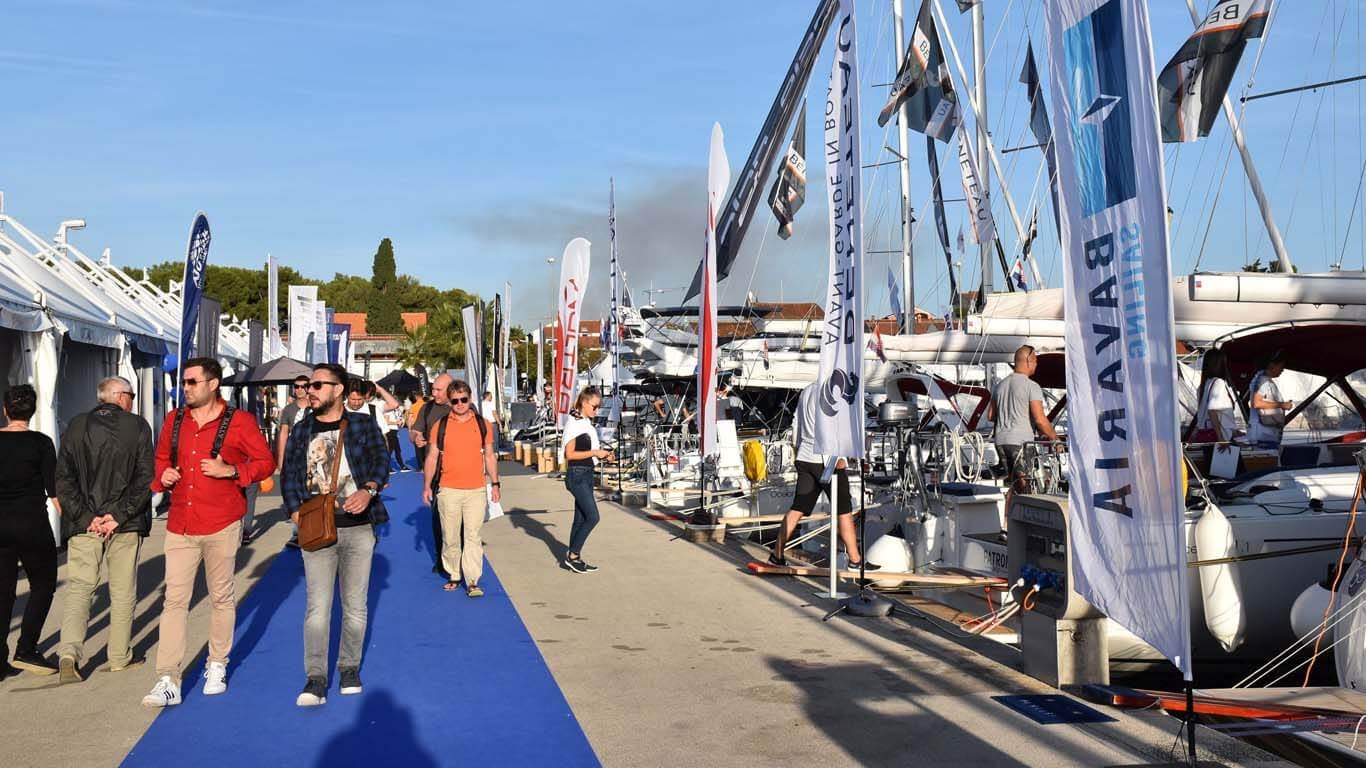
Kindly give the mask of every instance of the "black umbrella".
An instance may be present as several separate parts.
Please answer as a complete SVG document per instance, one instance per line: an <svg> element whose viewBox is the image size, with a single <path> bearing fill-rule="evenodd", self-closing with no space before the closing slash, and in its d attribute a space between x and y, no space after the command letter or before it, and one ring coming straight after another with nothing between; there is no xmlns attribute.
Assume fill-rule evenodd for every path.
<svg viewBox="0 0 1366 768"><path fill-rule="evenodd" d="M311 375L312 365L286 357L282 357L259 365L242 370L224 380L222 384L230 386L288 384L301 375L307 377Z"/></svg>
<svg viewBox="0 0 1366 768"><path fill-rule="evenodd" d="M417 377L403 369L396 369L380 379L377 383L395 395L402 395L422 392L422 383Z"/></svg>

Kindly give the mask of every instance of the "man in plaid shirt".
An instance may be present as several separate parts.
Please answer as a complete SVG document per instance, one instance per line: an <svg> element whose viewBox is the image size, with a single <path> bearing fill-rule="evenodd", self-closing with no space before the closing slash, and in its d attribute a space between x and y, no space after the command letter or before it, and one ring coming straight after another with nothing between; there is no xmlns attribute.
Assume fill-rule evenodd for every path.
<svg viewBox="0 0 1366 768"><path fill-rule="evenodd" d="M304 626L307 685L295 701L298 706L315 706L325 703L328 684L327 666L331 612L335 585L340 579L343 616L338 662L341 695L358 694L362 689L359 673L367 620L368 585L376 538L373 527L388 521L388 512L378 495L388 480L390 468L388 449L379 425L367 412L347 412L343 409L348 378L345 368L332 364L315 365L308 386L310 411L289 432L281 475L281 490L286 509L297 526L299 508L309 497L335 491L337 542L331 546L302 554L307 586L307 603ZM334 485L332 472L340 440L342 453Z"/></svg>

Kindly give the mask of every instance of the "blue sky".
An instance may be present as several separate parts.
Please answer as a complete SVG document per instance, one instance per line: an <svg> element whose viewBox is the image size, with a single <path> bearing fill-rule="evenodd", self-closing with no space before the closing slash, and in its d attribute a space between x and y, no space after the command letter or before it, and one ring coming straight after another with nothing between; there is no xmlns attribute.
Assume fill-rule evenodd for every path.
<svg viewBox="0 0 1366 768"><path fill-rule="evenodd" d="M386 235L395 241L399 269L442 287L462 287L490 295L511 281L517 321L546 312L552 285L546 261L578 234L595 242L590 305L606 299L608 177L616 177L622 262L635 292L686 284L700 255L706 146L712 121L722 122L733 171L742 164L816 3L812 1L645 3L182 2L175 0L9 0L0 47L0 80L7 84L0 175L8 212L45 234L62 218L85 217L90 225L72 239L92 256L109 246L117 263L134 266L180 258L193 211L206 209L214 227L213 261L254 266L269 252L317 279L342 271L368 275L375 244ZM1248 138L1292 254L1302 271L1325 270L1345 248L1345 268L1362 269L1364 222L1352 214L1363 157L1361 83L1253 102L1244 113ZM1176 271L1191 270L1204 241L1203 268L1231 268L1271 254L1222 118L1209 139L1167 151ZM1315 1L1276 19L1252 93L1363 72L1360 3ZM792 241L777 240L766 209L756 219L722 299L737 302L751 289L763 299L819 299L825 258L824 189L814 180ZM1016 83L1027 38L1042 48L1042 8L1033 0L986 0L990 126L999 148L1029 143L1024 90ZM866 164L891 157L880 148L896 139L873 121L892 73L889 1L859 2ZM895 244L896 168L865 173L867 248L880 251ZM946 305L945 266L930 226L917 232L917 302L935 312ZM1192 29L1183 1L1156 0L1151 9L1159 68ZM1007 155L1009 182L1024 216L1043 198L1037 150ZM912 199L920 219L930 222L923 138L912 133ZM1053 225L1045 208L1039 254L1051 286L1061 284ZM870 256L869 308L886 312L885 256ZM968 22L945 0L962 54L970 58ZM947 195L959 197L950 144L940 146ZM829 54L817 63L808 92L823 100ZM1252 45L1233 87L1240 94L1259 48ZM999 194L993 205L1000 229L1012 231ZM961 204L949 204L951 236L964 218ZM813 104L808 146L820 141ZM964 283L978 281L969 255ZM679 300L676 292L657 295L662 304ZM907 0L908 22L919 3Z"/></svg>

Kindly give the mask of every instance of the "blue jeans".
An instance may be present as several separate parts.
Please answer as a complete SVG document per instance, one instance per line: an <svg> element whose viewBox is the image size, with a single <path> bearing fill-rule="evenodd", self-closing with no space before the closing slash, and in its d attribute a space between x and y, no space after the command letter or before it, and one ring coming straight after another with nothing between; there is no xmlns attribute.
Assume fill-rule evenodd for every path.
<svg viewBox="0 0 1366 768"><path fill-rule="evenodd" d="M593 490L593 470L587 467L570 467L565 477L565 484L574 499L574 517L569 539L568 552L574 555L579 555L588 536L599 521L600 517Z"/></svg>

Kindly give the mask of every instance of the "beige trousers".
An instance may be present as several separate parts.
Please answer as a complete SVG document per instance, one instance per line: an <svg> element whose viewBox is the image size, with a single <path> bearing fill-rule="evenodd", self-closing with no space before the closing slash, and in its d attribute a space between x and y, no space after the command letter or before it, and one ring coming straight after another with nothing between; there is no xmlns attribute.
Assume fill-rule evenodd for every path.
<svg viewBox="0 0 1366 768"><path fill-rule="evenodd" d="M443 487L439 489L437 501L440 514L443 539L442 560L443 566L455 581L462 577L467 586L477 584L482 574L483 554L481 531L486 512L487 498L485 489L455 489ZM461 529L463 524L464 544L463 553Z"/></svg>
<svg viewBox="0 0 1366 768"><path fill-rule="evenodd" d="M115 533L109 539L90 533L83 533L68 539L66 580L63 593L63 615L58 656L73 658L79 667L86 660L84 646L87 635L93 597L98 584L102 564L106 567L110 599L109 620L108 661L112 667L126 666L132 659L130 644L133 612L136 604L136 577L139 553L142 537L136 532Z"/></svg>
<svg viewBox="0 0 1366 768"><path fill-rule="evenodd" d="M215 533L201 536L167 533L165 541L165 591L160 625L155 674L179 680L183 669L189 608L196 574L202 560L211 604L207 661L227 664L232 644L236 610L234 586L235 558L241 543L242 523L238 521Z"/></svg>

